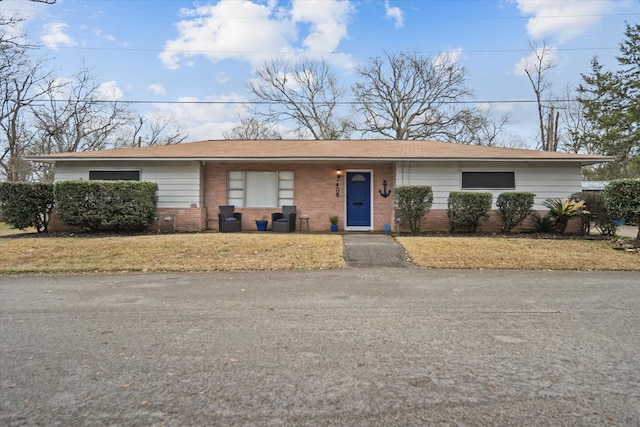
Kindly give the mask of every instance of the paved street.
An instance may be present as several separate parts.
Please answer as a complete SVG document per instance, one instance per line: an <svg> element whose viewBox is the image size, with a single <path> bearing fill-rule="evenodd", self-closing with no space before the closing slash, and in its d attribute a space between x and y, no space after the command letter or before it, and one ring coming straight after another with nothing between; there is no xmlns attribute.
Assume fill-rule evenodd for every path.
<svg viewBox="0 0 640 427"><path fill-rule="evenodd" d="M427 270L417 268L349 269L328 271L42 276L0 276L0 425L144 425L167 426L208 425L581 425L638 425L640 421L640 282L638 272L542 272Z"/></svg>

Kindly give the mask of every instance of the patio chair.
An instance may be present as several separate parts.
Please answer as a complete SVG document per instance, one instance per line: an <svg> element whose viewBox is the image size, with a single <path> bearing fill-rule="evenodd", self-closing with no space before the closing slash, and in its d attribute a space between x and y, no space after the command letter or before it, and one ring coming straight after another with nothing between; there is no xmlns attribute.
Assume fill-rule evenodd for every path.
<svg viewBox="0 0 640 427"><path fill-rule="evenodd" d="M272 232L291 232L295 231L296 225L296 206L282 206L282 212L272 213L271 217L272 221Z"/></svg>
<svg viewBox="0 0 640 427"><path fill-rule="evenodd" d="M236 212L234 211L235 207L232 205L230 206L219 206L219 212L218 216L219 224L219 232L237 232L241 231L242 213Z"/></svg>

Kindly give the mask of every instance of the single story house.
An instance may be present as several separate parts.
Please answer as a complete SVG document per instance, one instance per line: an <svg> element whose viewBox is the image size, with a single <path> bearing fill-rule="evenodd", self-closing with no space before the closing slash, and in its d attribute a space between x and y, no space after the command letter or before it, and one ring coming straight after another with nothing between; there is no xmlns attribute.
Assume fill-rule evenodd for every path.
<svg viewBox="0 0 640 427"><path fill-rule="evenodd" d="M536 194L534 209L545 210L543 203L547 198L563 198L581 190L581 167L609 161L610 157L589 155L467 145L423 140L209 140L182 144L32 156L28 160L55 163L55 180L88 179L131 179L157 182L159 187L158 226L190 231L217 229L219 205L233 205L242 215L242 230L255 230L254 220L280 210L283 205L296 205L298 216L308 216L311 231L329 230L329 215L339 215L339 229L349 231L374 231L396 226L393 199L394 187L410 185L427 185L432 187L434 195L433 205L421 228L426 231L447 230L447 198L451 191L484 191L493 193L494 210L497 196L504 191L528 191ZM498 231L500 221L496 211L480 229L485 232Z"/></svg>

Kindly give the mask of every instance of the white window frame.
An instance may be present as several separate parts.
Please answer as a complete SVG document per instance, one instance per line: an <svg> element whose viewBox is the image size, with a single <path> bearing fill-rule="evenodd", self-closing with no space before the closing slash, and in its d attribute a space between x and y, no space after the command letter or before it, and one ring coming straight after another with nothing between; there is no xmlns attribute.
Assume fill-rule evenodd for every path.
<svg viewBox="0 0 640 427"><path fill-rule="evenodd" d="M257 208L277 208L281 206L294 204L294 171L277 171L264 170L260 171L227 171L227 203L236 207ZM261 173L267 177L273 173L273 199L272 203L277 203L272 206L269 202L255 203L251 200L251 191L247 191L247 185L251 183L252 179L247 180L247 176L253 174L257 175ZM262 180L263 185L269 182Z"/></svg>

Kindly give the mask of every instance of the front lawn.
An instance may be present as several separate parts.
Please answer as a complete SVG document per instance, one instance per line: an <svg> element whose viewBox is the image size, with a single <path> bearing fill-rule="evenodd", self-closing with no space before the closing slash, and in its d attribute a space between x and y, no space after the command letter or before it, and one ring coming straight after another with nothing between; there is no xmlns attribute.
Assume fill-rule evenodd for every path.
<svg viewBox="0 0 640 427"><path fill-rule="evenodd" d="M197 234L184 234L121 236L37 237L0 237L0 273L67 273L90 272L152 271L215 271L260 270L325 269L339 268L343 266L341 237L334 235L285 234L240 234L201 233Z"/></svg>
<svg viewBox="0 0 640 427"><path fill-rule="evenodd" d="M421 267L430 268L498 269L537 270L640 270L640 253L612 249L607 240L559 239L541 239L521 237L515 238L491 237L403 237L395 238L406 250L412 262Z"/></svg>
<svg viewBox="0 0 640 427"><path fill-rule="evenodd" d="M323 269L343 268L343 243L340 234L282 234L270 233L228 233L162 234L132 235L126 236L80 234L66 237L33 234L22 236L8 235L0 237L0 274L17 273L76 273L93 272L212 271ZM415 265L426 268L563 270L640 270L640 253L612 250L606 240L512 238L467 236L463 237L399 236L395 240L402 245Z"/></svg>

